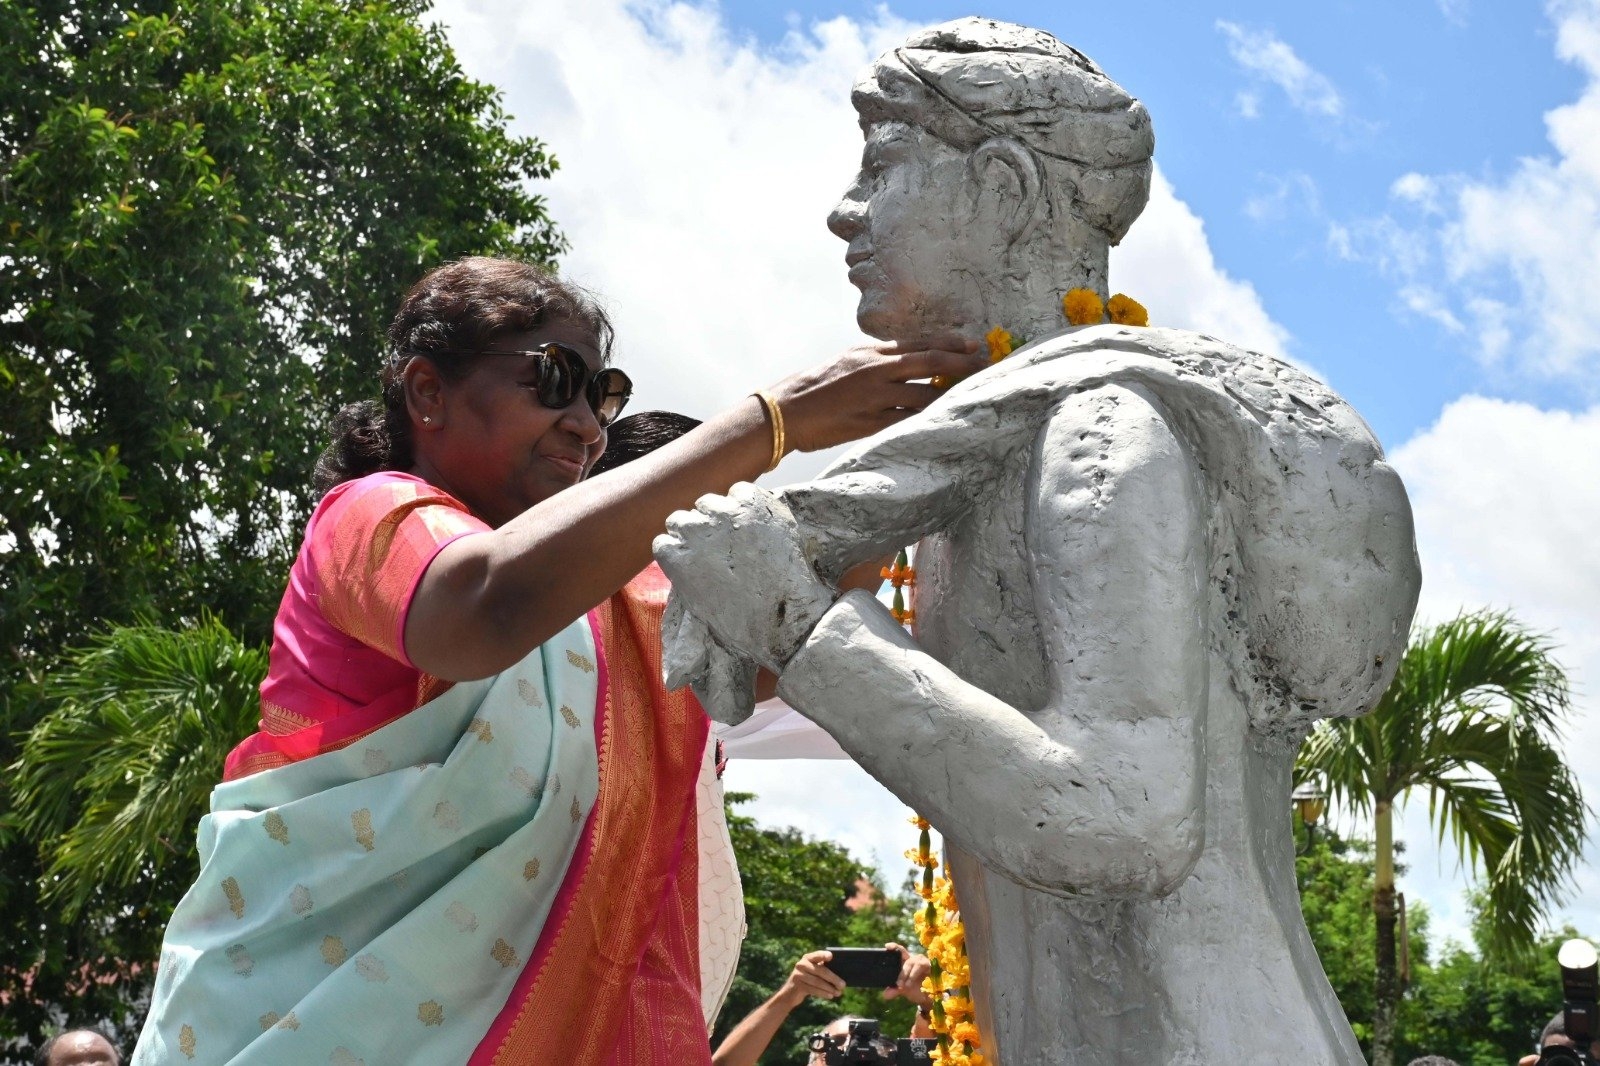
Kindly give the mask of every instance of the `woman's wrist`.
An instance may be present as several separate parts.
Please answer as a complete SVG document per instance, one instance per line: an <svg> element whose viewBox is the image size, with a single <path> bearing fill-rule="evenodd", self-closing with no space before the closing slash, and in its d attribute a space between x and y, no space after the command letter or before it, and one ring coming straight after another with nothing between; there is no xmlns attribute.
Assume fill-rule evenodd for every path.
<svg viewBox="0 0 1600 1066"><path fill-rule="evenodd" d="M764 472L770 472L775 469L789 450L783 411L780 402L772 392L765 389L756 391L755 395L762 405L771 435L771 450L769 462Z"/></svg>

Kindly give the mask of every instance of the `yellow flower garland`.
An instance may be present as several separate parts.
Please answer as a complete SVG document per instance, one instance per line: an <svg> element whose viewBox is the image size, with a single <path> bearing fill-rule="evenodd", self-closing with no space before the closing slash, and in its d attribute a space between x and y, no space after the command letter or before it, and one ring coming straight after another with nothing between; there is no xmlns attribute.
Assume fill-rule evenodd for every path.
<svg viewBox="0 0 1600 1066"><path fill-rule="evenodd" d="M922 871L915 889L926 904L915 915L916 930L932 965L923 987L933 1000L930 1024L939 1039L931 1060L944 1066L985 1066L970 991L971 973L953 880L937 872L943 864L931 851L930 824L918 814L910 820L919 829L918 848L905 852L906 857ZM1080 287L1063 294L1061 307L1070 325L1079 326L1109 321L1123 325L1148 326L1148 313L1140 303L1118 292L1104 305L1095 291ZM915 622L915 608L906 603L905 590L915 586L916 572L910 564L906 549L900 550L892 566L880 571L893 587L891 615L907 628ZM997 363L1028 342L997 325L985 335L991 364ZM949 387L954 380L940 376L931 382L939 388Z"/></svg>

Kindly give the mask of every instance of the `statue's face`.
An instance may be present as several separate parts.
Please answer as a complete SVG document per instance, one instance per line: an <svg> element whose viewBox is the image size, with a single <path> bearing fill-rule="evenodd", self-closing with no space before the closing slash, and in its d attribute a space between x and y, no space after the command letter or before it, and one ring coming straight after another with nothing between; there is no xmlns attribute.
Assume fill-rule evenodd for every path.
<svg viewBox="0 0 1600 1066"><path fill-rule="evenodd" d="M970 332L982 313L978 290L973 279L991 254L992 231L983 224L982 196L973 196L965 155L917 127L902 122L881 122L868 129L860 173L828 218L829 230L849 244L846 257L851 282L862 291L856 318L864 332L883 339L908 339L948 331Z"/></svg>

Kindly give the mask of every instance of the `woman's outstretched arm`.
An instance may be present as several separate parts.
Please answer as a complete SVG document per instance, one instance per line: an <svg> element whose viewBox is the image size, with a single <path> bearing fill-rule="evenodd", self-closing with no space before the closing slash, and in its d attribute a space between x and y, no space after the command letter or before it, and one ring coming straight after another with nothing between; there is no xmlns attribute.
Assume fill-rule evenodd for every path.
<svg viewBox="0 0 1600 1066"><path fill-rule="evenodd" d="M409 609L404 636L406 654L419 669L446 680L470 680L503 670L617 590L650 562L651 540L664 529L666 516L708 493L724 493L732 484L758 476L771 461L772 430L761 402L753 395L651 454L552 496L491 532L458 539L439 552L421 579ZM947 336L914 351L892 343L854 349L829 363L786 379L770 390L782 408L790 450L818 450L872 434L925 407L939 393L924 379L972 372L983 362L962 339Z"/></svg>

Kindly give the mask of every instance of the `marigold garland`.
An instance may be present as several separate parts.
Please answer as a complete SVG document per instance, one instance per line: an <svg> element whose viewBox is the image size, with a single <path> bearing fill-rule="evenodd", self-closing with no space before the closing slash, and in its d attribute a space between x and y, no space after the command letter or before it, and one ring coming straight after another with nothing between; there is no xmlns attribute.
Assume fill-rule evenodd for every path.
<svg viewBox="0 0 1600 1066"><path fill-rule="evenodd" d="M933 1000L930 1025L939 1038L930 1060L944 1066L985 1066L970 990L970 968L953 880L938 872L943 865L931 848L930 824L918 814L910 820L919 829L918 846L904 854L922 872L915 888L926 905L915 914L916 929L932 966L923 987ZM1070 325L1079 326L1105 322L1142 327L1148 325L1148 313L1140 303L1118 292L1105 304L1094 290L1079 287L1062 295L1062 309ZM894 587L890 612L898 623L908 627L916 622L915 608L906 603L905 590L916 586L916 574L905 549L899 550L892 566L883 568L880 575ZM1026 338L1017 337L998 324L985 335L990 364L999 362L1027 343ZM936 387L947 388L957 380L940 375L931 380Z"/></svg>

